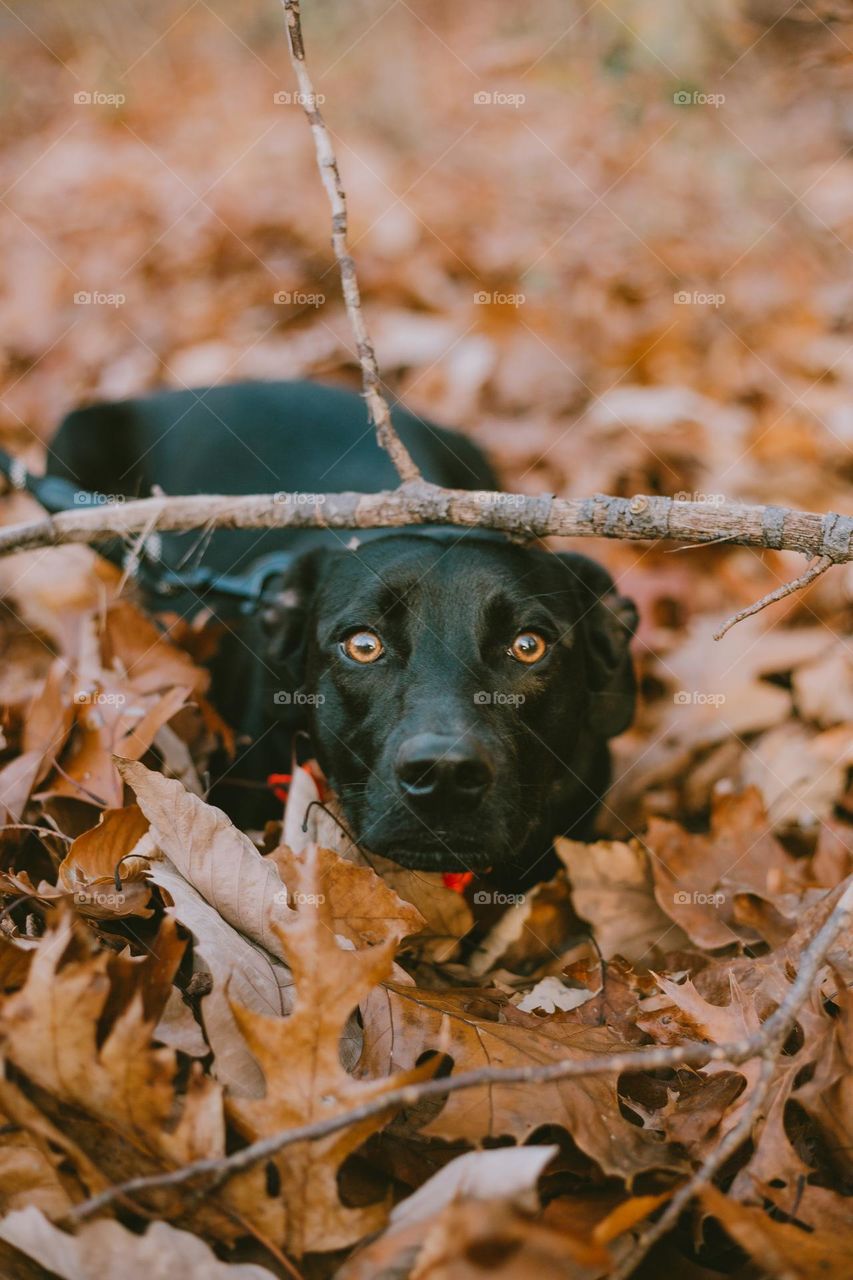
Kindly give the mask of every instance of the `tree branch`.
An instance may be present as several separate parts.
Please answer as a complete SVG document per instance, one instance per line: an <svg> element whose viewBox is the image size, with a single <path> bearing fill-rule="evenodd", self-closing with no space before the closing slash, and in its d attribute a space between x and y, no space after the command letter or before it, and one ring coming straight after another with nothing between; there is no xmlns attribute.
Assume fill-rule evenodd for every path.
<svg viewBox="0 0 853 1280"><path fill-rule="evenodd" d="M198 529L321 528L337 529L394 528L430 523L497 530L525 537L596 537L709 544L724 543L798 552L817 561L802 575L732 617L714 637L718 640L737 622L815 580L832 565L853 561L853 517L833 513L821 514L776 507L728 503L717 506L642 494L629 499L599 494L583 500L443 488L420 479L393 490L370 494L348 492L321 494L299 492L262 495L195 495L152 498L65 511L33 522L0 528L0 555L71 543L86 543L141 534Z"/></svg>
<svg viewBox="0 0 853 1280"><path fill-rule="evenodd" d="M283 0L290 56L299 88L299 99L312 130L319 172L332 209L332 245L339 268L345 305L354 336L363 379L364 394L379 443L388 452L403 483L416 483L421 480L421 473L393 427L389 406L381 390L378 364L363 314L355 265L347 244L348 224L346 194L342 184L330 134L318 106L318 99L306 64L299 0Z"/></svg>
<svg viewBox="0 0 853 1280"><path fill-rule="evenodd" d="M87 543L152 531L185 531L201 527L239 529L280 528L393 528L430 523L498 530L527 537L598 537L637 540L672 540L690 543L726 543L798 552L810 558L820 556L837 565L853 560L853 517L730 503L716 506L655 496L616 497L600 494L580 499L447 489L422 481L415 486L369 494L351 493L312 494L303 492L262 495L197 495L150 498L66 511L33 522L0 528L0 555L69 543Z"/></svg>
<svg viewBox="0 0 853 1280"><path fill-rule="evenodd" d="M295 1144L317 1140L379 1114L476 1087L545 1082L586 1076L645 1071L684 1065L700 1067L716 1061L737 1065L758 1055L775 1060L837 936L853 924L853 877L848 878L830 915L803 952L797 976L780 1005L752 1036L723 1045L693 1043L593 1056L585 1060L567 1060L542 1066L507 1068L487 1067L392 1090L348 1111L270 1136L222 1158L201 1160L164 1174L134 1178L104 1191L71 1209L64 1220L69 1224L77 1223L120 1198L152 1190L177 1187L197 1179L209 1178L208 1192L222 1185L227 1179ZM722 1162L714 1163L719 1150L674 1197L661 1220L668 1219L666 1231L699 1186L710 1178ZM652 1232L661 1227L659 1222L636 1246L653 1244ZM748 1104L749 1123L763 1101L763 1094L755 1105ZM732 1143L740 1132L745 1116L730 1136ZM755 1090L760 1090L765 1071Z"/></svg>

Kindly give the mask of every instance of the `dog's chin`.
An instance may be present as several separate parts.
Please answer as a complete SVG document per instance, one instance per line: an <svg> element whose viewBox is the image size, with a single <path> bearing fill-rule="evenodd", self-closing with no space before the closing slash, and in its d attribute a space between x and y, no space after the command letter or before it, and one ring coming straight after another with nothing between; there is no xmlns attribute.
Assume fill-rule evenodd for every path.
<svg viewBox="0 0 853 1280"><path fill-rule="evenodd" d="M367 846L371 852L389 860L406 869L422 871L459 873L472 872L480 874L487 872L494 866L497 858L495 851L481 845L460 844L454 841L438 844L415 843L409 844L399 840L382 840L372 839Z"/></svg>
<svg viewBox="0 0 853 1280"><path fill-rule="evenodd" d="M358 840L361 847L413 872L473 872L481 874L491 869L502 854L482 841L464 840L458 836L444 835L426 837L414 832L400 833L365 832L364 840Z"/></svg>
<svg viewBox="0 0 853 1280"><path fill-rule="evenodd" d="M417 825L396 821L372 825L369 820L351 823L358 845L409 870L462 874L469 872L484 874L515 862L527 832L526 823L521 831L512 833L518 838L500 840L490 839L488 833L504 829L505 824L483 820L478 831L470 822L427 828L423 821Z"/></svg>

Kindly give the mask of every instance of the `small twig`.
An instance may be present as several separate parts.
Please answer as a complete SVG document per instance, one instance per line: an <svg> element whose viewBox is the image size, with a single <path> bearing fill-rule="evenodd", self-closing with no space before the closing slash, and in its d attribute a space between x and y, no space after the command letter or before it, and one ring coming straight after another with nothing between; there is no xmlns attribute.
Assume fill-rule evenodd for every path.
<svg viewBox="0 0 853 1280"><path fill-rule="evenodd" d="M312 131L319 171L332 211L332 245L339 268L345 305L354 336L363 379L364 395L379 444L388 452L403 483L421 482L421 473L393 426L389 406L381 390L379 371L374 349L363 314L355 264L348 247L347 238L348 226L346 194L342 184L332 140L318 105L318 99L306 64L299 0L283 0L291 61L297 78L300 101Z"/></svg>
<svg viewBox="0 0 853 1280"><path fill-rule="evenodd" d="M784 584L755 603L743 609L728 619L725 623L714 635L714 640L720 640L734 625L748 617L755 615L766 607L809 585L830 568L834 562L831 557L826 555L818 558L802 575Z"/></svg>
<svg viewBox="0 0 853 1280"><path fill-rule="evenodd" d="M614 1075L687 1065L701 1067L713 1062L741 1063L783 1042L837 935L853 923L853 877L851 877L827 920L803 953L797 977L779 1007L752 1036L724 1045L688 1044L593 1056L585 1060L566 1060L546 1065L511 1068L483 1068L392 1090L351 1110L264 1138L226 1157L201 1160L164 1174L136 1178L104 1191L70 1210L65 1220L77 1223L110 1204L117 1197L163 1188L179 1186L198 1178L211 1177L214 1188L222 1185L229 1178L295 1144L317 1140L387 1111L415 1105L431 1097L442 1097L474 1087L545 1082L596 1075Z"/></svg>
<svg viewBox="0 0 853 1280"><path fill-rule="evenodd" d="M0 833L15 830L28 831L46 835L59 839L68 843L72 843L73 838L62 833L52 827L23 823L8 823L0 826Z"/></svg>
<svg viewBox="0 0 853 1280"><path fill-rule="evenodd" d="M116 595L122 595L129 579L134 575L145 546L146 540L153 531L156 523L156 514L152 513L147 525L142 529L134 540L126 556L125 563L120 580L116 588ZM154 488L159 489L159 486L152 486L152 497Z"/></svg>

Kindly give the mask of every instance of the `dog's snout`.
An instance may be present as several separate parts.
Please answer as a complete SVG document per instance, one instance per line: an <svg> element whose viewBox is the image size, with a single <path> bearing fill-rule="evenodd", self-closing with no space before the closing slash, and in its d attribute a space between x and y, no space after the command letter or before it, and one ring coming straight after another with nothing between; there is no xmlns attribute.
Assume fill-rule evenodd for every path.
<svg viewBox="0 0 853 1280"><path fill-rule="evenodd" d="M404 741L398 752L395 767L401 788L408 798L419 801L443 800L478 802L483 796L493 781L493 769L486 751L476 742L445 735L425 733L416 735Z"/></svg>

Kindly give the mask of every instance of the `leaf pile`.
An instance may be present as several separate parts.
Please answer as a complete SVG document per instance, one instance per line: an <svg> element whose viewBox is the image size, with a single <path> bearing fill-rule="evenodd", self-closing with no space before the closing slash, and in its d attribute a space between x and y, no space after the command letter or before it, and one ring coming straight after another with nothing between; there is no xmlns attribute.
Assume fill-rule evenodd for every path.
<svg viewBox="0 0 853 1280"><path fill-rule="evenodd" d="M14 780L18 821L3 829L0 1031L4 1074L0 1086L0 1260L72 1277L107 1274L119 1252L140 1272L165 1248L204 1275L218 1256L239 1275L306 1274L438 1276L477 1274L477 1259L507 1252L507 1274L608 1276L670 1194L738 1121L758 1078L758 1062L620 1073L618 1056L643 1045L728 1044L755 1032L788 991L799 960L850 875L850 828L836 818L807 851L781 842L758 789L717 789L706 834L654 816L640 837L587 844L557 842L566 871L509 904L473 884L465 900L433 877L404 872L354 849L322 810L306 837L300 829L311 783L294 787L285 819L256 842L198 795L197 773L221 726L205 707L199 668L119 597L105 609L80 607L79 633L90 642L53 659L28 704L10 707L6 776ZM766 1108L705 1209L721 1226L693 1239L688 1222L651 1254L650 1265L673 1259L749 1276L748 1256L818 1257L840 1247L850 1191L850 939L839 940L774 1071ZM106 1216L68 1232L72 1207L118 1182L218 1159L255 1141L336 1115L439 1072L576 1062L606 1054L615 1056L613 1073L534 1084L489 1084L363 1119L316 1140L297 1143L204 1189L167 1185L109 1205ZM121 716L79 696L83 659L91 690L126 689L136 699L137 760L118 754L130 739ZM14 768L50 715L61 728L29 774ZM131 633L151 639L147 653L127 647ZM71 796L56 781L76 780Z"/></svg>

